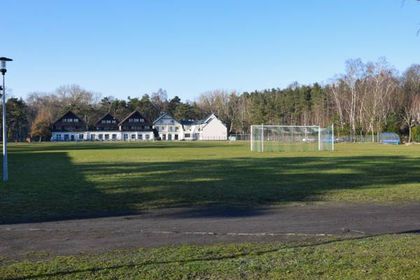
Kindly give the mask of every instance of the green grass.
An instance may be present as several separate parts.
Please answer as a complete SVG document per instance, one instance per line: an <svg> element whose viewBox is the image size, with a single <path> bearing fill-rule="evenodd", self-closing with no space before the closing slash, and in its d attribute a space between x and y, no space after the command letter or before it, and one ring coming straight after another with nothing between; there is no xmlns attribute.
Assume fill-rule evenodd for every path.
<svg viewBox="0 0 420 280"><path fill-rule="evenodd" d="M119 251L97 255L92 255L56 257L47 260L10 263L6 261L0 262L0 278L5 279L419 279L420 273L420 235L387 235L361 239L340 241L332 240L320 240L315 243L302 242L294 243L213 245L209 246L185 246Z"/></svg>
<svg viewBox="0 0 420 280"><path fill-rule="evenodd" d="M368 144L339 144L336 152L301 152L251 153L247 143L186 142L180 143L62 143L10 144L10 182L0 185L0 223L10 223L26 221L39 221L80 217L106 216L138 212L144 209L185 206L221 205L255 207L294 203L341 202L393 203L420 201L420 145L404 146L391 146Z"/></svg>

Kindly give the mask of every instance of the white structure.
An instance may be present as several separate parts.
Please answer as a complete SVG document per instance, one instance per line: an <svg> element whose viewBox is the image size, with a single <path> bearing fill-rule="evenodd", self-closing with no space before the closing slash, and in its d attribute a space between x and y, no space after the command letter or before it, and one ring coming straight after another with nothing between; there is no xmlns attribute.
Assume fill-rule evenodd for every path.
<svg viewBox="0 0 420 280"><path fill-rule="evenodd" d="M227 128L216 115L212 114L204 120L198 121L182 121L183 126L184 130L184 134L185 140L227 140L228 135Z"/></svg>
<svg viewBox="0 0 420 280"><path fill-rule="evenodd" d="M164 113L151 124L137 111L133 112L120 122L109 113L98 120L94 126L90 127L80 118L72 112L70 110L53 124L51 141L141 141L154 140L155 136L164 141L191 140L227 140L227 127L213 114L203 120L197 121L178 121L169 114Z"/></svg>
<svg viewBox="0 0 420 280"><path fill-rule="evenodd" d="M334 151L334 129L333 125L326 128L322 128L319 126L304 126L282 125L251 125L251 137L250 145L251 151L265 152L266 151Z"/></svg>
<svg viewBox="0 0 420 280"><path fill-rule="evenodd" d="M177 140L184 140L184 130L182 124L172 117L171 115L167 113L163 113L154 121L153 125L154 129L158 132L160 139L164 141Z"/></svg>

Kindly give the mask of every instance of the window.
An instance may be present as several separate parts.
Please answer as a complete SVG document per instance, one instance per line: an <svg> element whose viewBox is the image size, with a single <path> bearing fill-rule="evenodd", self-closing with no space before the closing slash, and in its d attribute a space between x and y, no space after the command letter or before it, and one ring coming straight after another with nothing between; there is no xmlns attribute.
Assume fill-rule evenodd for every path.
<svg viewBox="0 0 420 280"><path fill-rule="evenodd" d="M95 140L95 136L96 135L92 134L90 136L91 141L94 141Z"/></svg>
<svg viewBox="0 0 420 280"><path fill-rule="evenodd" d="M138 138L139 140L143 140L143 134L138 134Z"/></svg>
<svg viewBox="0 0 420 280"><path fill-rule="evenodd" d="M146 140L149 140L150 139L150 135L148 134L145 135Z"/></svg>
<svg viewBox="0 0 420 280"><path fill-rule="evenodd" d="M112 123L115 124L116 122L116 120L112 120Z"/></svg>
<svg viewBox="0 0 420 280"><path fill-rule="evenodd" d="M116 140L117 138L117 134L112 134L112 140Z"/></svg>
<svg viewBox="0 0 420 280"><path fill-rule="evenodd" d="M126 132L124 135L124 140L128 140L128 134Z"/></svg>
<svg viewBox="0 0 420 280"><path fill-rule="evenodd" d="M79 120L75 118L74 121L75 123L79 122Z"/></svg>
<svg viewBox="0 0 420 280"><path fill-rule="evenodd" d="M109 140L109 134L105 134L105 140Z"/></svg>
<svg viewBox="0 0 420 280"><path fill-rule="evenodd" d="M57 134L56 137L57 140L61 140L61 134Z"/></svg>
<svg viewBox="0 0 420 280"><path fill-rule="evenodd" d="M134 140L136 139L136 135L135 134L131 134L131 139Z"/></svg>
<svg viewBox="0 0 420 280"><path fill-rule="evenodd" d="M68 141L69 139L69 135L68 134L64 134L64 141Z"/></svg>
<svg viewBox="0 0 420 280"><path fill-rule="evenodd" d="M190 133L186 133L185 136L186 138L190 138L191 136L191 134Z"/></svg>
<svg viewBox="0 0 420 280"><path fill-rule="evenodd" d="M103 134L98 134L98 138L99 140L103 140Z"/></svg>
<svg viewBox="0 0 420 280"><path fill-rule="evenodd" d="M83 140L84 139L84 135L83 134L79 134L79 140Z"/></svg>

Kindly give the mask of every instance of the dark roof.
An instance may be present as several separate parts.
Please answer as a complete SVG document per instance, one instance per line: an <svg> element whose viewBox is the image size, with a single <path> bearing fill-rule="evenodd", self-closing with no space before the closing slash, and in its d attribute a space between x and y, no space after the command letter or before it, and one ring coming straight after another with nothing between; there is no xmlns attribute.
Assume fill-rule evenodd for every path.
<svg viewBox="0 0 420 280"><path fill-rule="evenodd" d="M180 120L180 123L183 125L198 125L204 123L204 120Z"/></svg>
<svg viewBox="0 0 420 280"><path fill-rule="evenodd" d="M70 110L68 111L55 121L54 123L56 123L60 121L64 118L66 117L70 117L79 119L79 121L84 122L83 120Z"/></svg>
<svg viewBox="0 0 420 280"><path fill-rule="evenodd" d="M148 122L149 121L145 118L143 116L138 110L136 110L131 113L118 124L119 126L121 125L127 120L134 115L137 114L142 118L146 121L144 122Z"/></svg>
<svg viewBox="0 0 420 280"><path fill-rule="evenodd" d="M98 119L98 121L94 124L97 125L101 122L99 121L101 121L109 116L113 119L115 119L118 124L119 122L119 120L112 115L112 114L108 112L108 113L105 114L105 115Z"/></svg>
<svg viewBox="0 0 420 280"><path fill-rule="evenodd" d="M210 118L210 117L214 115L217 119L217 116L213 114L208 115L205 119L197 120L182 120L179 122L183 125L194 125L207 124L209 122Z"/></svg>

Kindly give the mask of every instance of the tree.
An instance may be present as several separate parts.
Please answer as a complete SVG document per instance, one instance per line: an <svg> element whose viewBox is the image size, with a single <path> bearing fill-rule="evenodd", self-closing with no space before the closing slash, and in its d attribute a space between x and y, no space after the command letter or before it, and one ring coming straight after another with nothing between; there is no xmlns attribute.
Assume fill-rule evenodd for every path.
<svg viewBox="0 0 420 280"><path fill-rule="evenodd" d="M28 117L27 106L23 99L13 98L8 99L6 104L7 120L8 138L14 141L24 141L27 136L29 132L28 121Z"/></svg>
<svg viewBox="0 0 420 280"><path fill-rule="evenodd" d="M176 96L170 100L168 104L167 109L168 113L172 114L170 115L175 115L176 110L177 108L181 103L181 99L177 96Z"/></svg>
<svg viewBox="0 0 420 280"><path fill-rule="evenodd" d="M411 142L412 138L412 128L417 124L415 123L420 123L420 103L420 65L416 64L411 66L407 69L403 75L402 80L401 103L401 117L408 129L408 142Z"/></svg>
<svg viewBox="0 0 420 280"><path fill-rule="evenodd" d="M31 129L31 137L34 138L38 138L39 141L45 140L50 138L51 136L51 126L52 122L50 113L46 111L42 110L37 115L32 124Z"/></svg>

